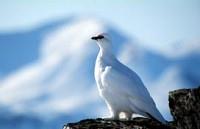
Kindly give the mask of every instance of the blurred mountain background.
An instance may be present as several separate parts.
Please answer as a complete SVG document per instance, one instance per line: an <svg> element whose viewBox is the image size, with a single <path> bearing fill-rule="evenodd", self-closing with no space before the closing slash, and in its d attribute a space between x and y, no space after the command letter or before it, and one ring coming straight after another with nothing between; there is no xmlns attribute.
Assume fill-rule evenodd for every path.
<svg viewBox="0 0 200 129"><path fill-rule="evenodd" d="M199 26L200 20L199 9L200 3L194 0L188 3L172 2L161 3L155 2L149 3L145 1L123 2L119 0L117 3L109 2L94 2L87 0L84 4L79 1L63 1L55 2L51 1L27 3L23 1L13 2L15 3L3 2L0 15L3 19L0 23L0 128L8 129L12 128L21 129L45 129L62 128L63 123L77 121L84 118L109 117L109 113L103 100L99 97L93 74L94 70L95 60L98 52L98 48L94 41L89 38L94 35L103 32L108 33L112 38L115 53L120 61L124 63L139 74L155 101L159 110L167 120L172 120L168 106L168 92L176 89L197 87L200 83L200 72L199 68L200 64L200 30ZM90 9L85 7L91 7Z"/></svg>

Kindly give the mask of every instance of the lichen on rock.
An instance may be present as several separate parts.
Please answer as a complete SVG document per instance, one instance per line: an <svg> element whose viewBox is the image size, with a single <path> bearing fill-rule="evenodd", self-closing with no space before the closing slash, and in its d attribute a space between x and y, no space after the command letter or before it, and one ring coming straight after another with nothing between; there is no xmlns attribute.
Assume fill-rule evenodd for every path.
<svg viewBox="0 0 200 129"><path fill-rule="evenodd" d="M169 105L171 113L174 119L176 125L178 129L200 129L200 87L193 89L186 89L176 90L169 93Z"/></svg>

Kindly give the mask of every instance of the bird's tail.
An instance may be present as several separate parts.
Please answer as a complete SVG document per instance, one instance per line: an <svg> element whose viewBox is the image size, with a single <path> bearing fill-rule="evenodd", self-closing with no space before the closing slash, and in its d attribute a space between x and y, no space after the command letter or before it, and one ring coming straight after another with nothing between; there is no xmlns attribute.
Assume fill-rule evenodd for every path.
<svg viewBox="0 0 200 129"><path fill-rule="evenodd" d="M130 99L131 103L132 103L131 106L132 110L136 112L134 113L137 113L144 116L155 120L160 122L164 124L168 124L167 123L166 121L158 110L155 104L153 103L152 105L151 103L148 105L145 103L141 101L139 101L135 99L133 100L134 99Z"/></svg>
<svg viewBox="0 0 200 129"><path fill-rule="evenodd" d="M158 113L153 113L154 115L149 114L151 113L146 112L147 117L148 117L156 121L158 121L164 124L167 124L166 120L164 119L160 112L156 109L157 111L156 112ZM155 114L156 114L156 115L155 116Z"/></svg>

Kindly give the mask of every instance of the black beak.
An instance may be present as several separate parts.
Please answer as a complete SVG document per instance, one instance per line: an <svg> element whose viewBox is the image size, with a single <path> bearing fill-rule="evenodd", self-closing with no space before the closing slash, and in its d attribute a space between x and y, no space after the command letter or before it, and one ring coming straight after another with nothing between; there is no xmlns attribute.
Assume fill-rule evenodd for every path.
<svg viewBox="0 0 200 129"><path fill-rule="evenodd" d="M97 36L91 37L92 41L93 40L103 39L105 37L103 35L99 35Z"/></svg>
<svg viewBox="0 0 200 129"><path fill-rule="evenodd" d="M90 38L93 40L97 40L98 38L98 36L94 37L96 36Z"/></svg>

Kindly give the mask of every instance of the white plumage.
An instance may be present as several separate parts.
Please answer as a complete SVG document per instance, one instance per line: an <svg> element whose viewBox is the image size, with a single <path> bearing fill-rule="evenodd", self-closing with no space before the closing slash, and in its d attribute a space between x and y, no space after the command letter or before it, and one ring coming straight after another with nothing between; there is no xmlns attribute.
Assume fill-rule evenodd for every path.
<svg viewBox="0 0 200 129"><path fill-rule="evenodd" d="M142 115L146 117L155 119L163 123L166 123L165 119L162 116L156 107L156 106L153 100L148 91L141 80L137 74L126 66L119 62L115 57L112 52L112 44L109 38L106 34L100 34L100 35L92 37L92 39L97 41L97 43L100 48L100 50L96 60L95 71L95 79L101 96L105 101L112 115L113 120L114 119L119 119L119 113L124 112L126 117L126 119L131 119L133 113Z"/></svg>

